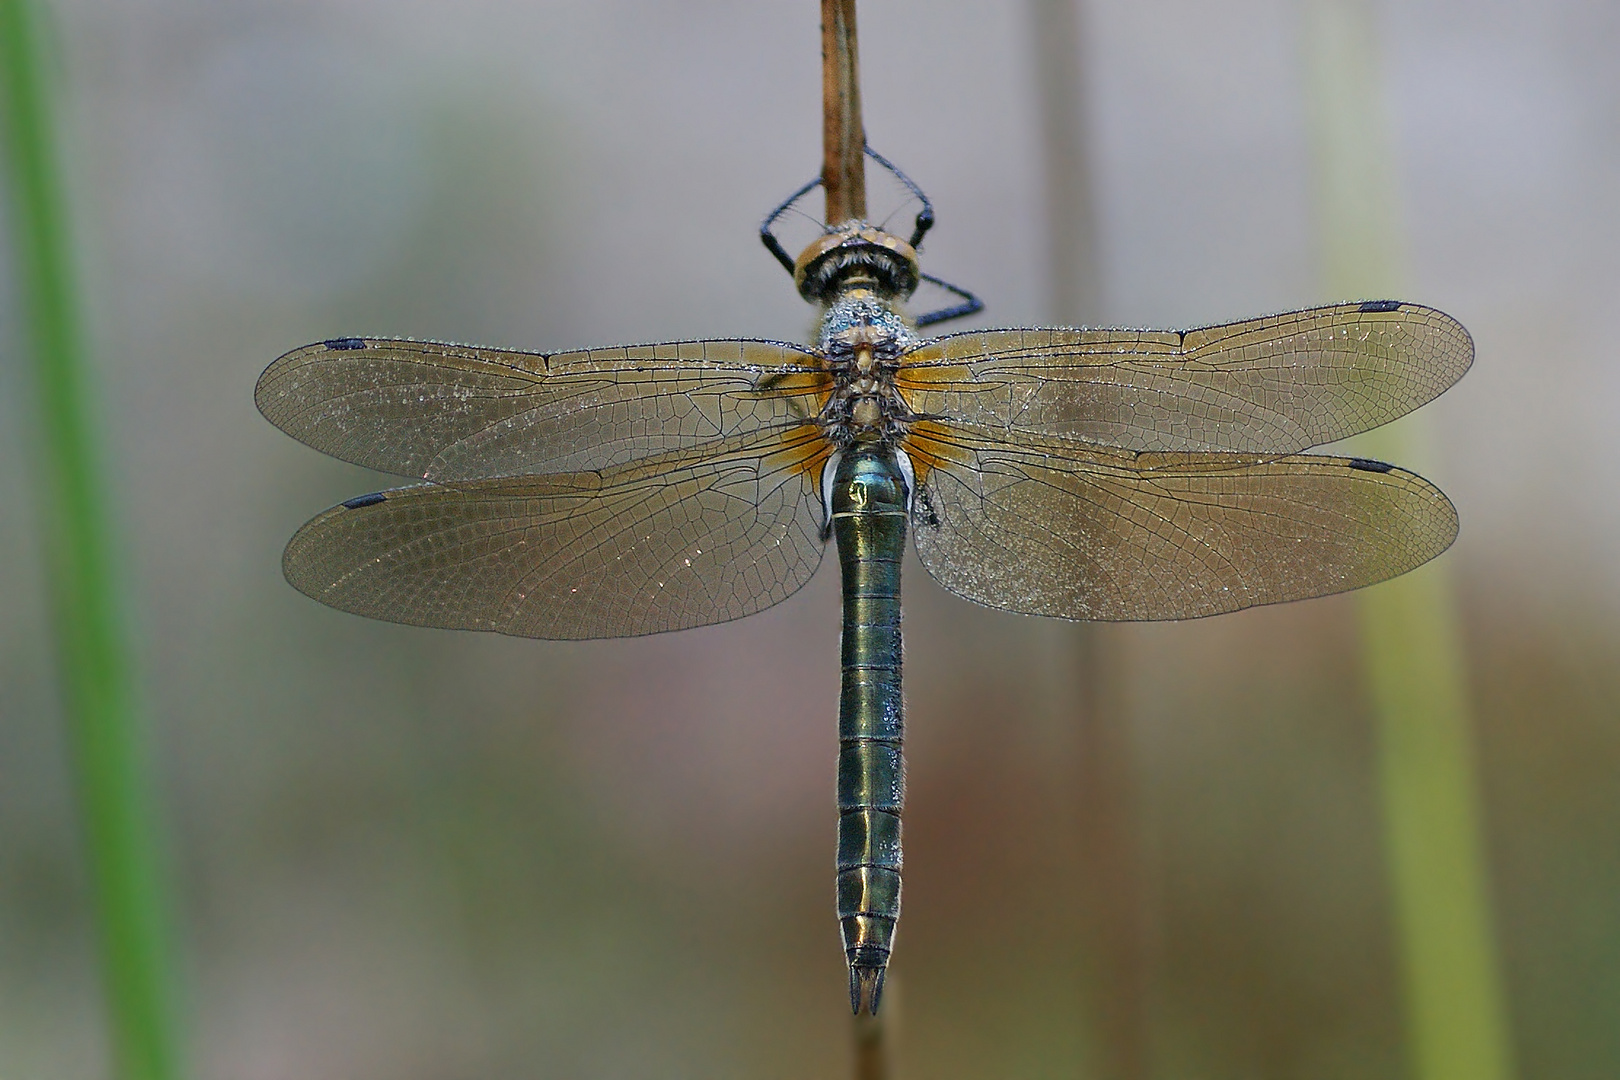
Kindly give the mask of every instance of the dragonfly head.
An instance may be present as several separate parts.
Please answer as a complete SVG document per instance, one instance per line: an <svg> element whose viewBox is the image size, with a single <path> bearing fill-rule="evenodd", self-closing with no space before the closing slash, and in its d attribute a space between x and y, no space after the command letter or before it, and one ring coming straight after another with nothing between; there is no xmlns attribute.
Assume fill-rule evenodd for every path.
<svg viewBox="0 0 1620 1080"><path fill-rule="evenodd" d="M813 303L828 303L846 288L858 284L867 286L887 297L906 299L916 288L921 277L916 250L903 239L860 221L850 221L831 230L806 248L796 259L794 277L801 296Z"/></svg>

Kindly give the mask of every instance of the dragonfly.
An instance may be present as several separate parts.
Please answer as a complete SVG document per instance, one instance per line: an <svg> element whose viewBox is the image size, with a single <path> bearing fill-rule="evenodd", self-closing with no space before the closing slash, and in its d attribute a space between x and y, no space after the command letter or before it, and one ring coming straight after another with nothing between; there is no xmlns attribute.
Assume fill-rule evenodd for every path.
<svg viewBox="0 0 1620 1080"><path fill-rule="evenodd" d="M1343 303L1182 331L1078 328L989 329L926 337L921 328L981 310L975 295L921 272L917 250L934 217L931 203L895 166L867 150L922 202L908 238L861 220L827 227L794 259L773 227L818 181L807 184L768 216L760 234L821 320L813 343L728 338L543 353L378 337L333 338L282 355L257 382L256 403L269 422L322 453L417 482L351 499L311 519L289 541L281 565L294 588L336 609L390 622L558 640L612 638L671 632L745 617L784 601L809 581L832 544L843 575L835 891L853 1011L877 1012L900 911L904 790L900 571L908 534L925 571L949 592L992 609L1069 620L1184 620L1347 591L1398 576L1443 552L1458 534L1458 514L1441 490L1411 471L1371 459L1304 452L1384 424L1435 398L1469 369L1474 346L1463 325L1432 307L1390 300ZM925 281L953 294L953 305L910 318L904 305Z"/></svg>

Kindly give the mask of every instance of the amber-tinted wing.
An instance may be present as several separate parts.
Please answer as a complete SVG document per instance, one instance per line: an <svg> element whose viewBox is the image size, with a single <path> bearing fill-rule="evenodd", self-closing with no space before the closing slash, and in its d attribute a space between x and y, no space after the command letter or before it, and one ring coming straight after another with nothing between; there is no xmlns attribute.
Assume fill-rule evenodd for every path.
<svg viewBox="0 0 1620 1080"><path fill-rule="evenodd" d="M822 556L821 507L816 481L826 444L812 425L791 432L733 439L696 451L682 451L595 472L523 476L415 486L351 500L314 518L295 534L282 558L285 576L299 591L341 610L399 623L557 639L634 636L711 624L751 614L783 600L810 579Z"/></svg>
<svg viewBox="0 0 1620 1080"><path fill-rule="evenodd" d="M817 357L791 344L743 340L694 341L544 354L406 340L347 338L306 346L277 359L261 376L254 396L263 415L282 430L326 454L385 472L442 481L598 469L715 440L791 424L816 411L823 388ZM769 390L755 387L769 377Z"/></svg>
<svg viewBox="0 0 1620 1080"><path fill-rule="evenodd" d="M1187 331L1052 329L974 331L930 341L904 357L897 383L916 412L1008 432L1054 435L1130 450L1195 450L1290 454L1371 429L1428 402L1459 379L1472 362L1473 344L1466 330L1450 316L1420 305L1382 301L1336 305Z"/></svg>
<svg viewBox="0 0 1620 1080"><path fill-rule="evenodd" d="M1073 441L1030 437L1014 448L993 432L920 424L908 447L923 473L912 515L916 548L930 575L951 592L994 608L1061 618L1118 621L1192 618L1344 591L1398 576L1446 550L1458 532L1456 511L1441 492L1416 474L1362 459L1307 455L1271 457L1217 453L1135 453L1089 447Z"/></svg>

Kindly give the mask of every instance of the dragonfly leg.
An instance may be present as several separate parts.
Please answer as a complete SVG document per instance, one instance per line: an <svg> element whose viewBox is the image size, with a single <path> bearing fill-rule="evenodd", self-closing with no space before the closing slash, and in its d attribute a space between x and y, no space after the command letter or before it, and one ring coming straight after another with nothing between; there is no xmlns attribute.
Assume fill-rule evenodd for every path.
<svg viewBox="0 0 1620 1080"><path fill-rule="evenodd" d="M760 237L763 244L791 276L795 274L795 262L772 230L776 221L802 198L824 181L818 176L802 186L769 213L760 227ZM865 153L897 179L922 205L914 221L914 230L908 242L915 249L935 221L934 209L930 200L915 182L885 158L866 145ZM960 293L952 286L944 286Z"/></svg>
<svg viewBox="0 0 1620 1080"><path fill-rule="evenodd" d="M922 205L914 221L914 230L908 242L912 248L918 249L924 236L935 222L935 213L931 202L921 188L895 165L874 150L869 145L864 148L865 154L894 176Z"/></svg>
<svg viewBox="0 0 1620 1080"><path fill-rule="evenodd" d="M921 273L920 278L936 285L962 298L963 302L917 316L915 320L915 326L920 327L979 313L984 307L983 302L973 294L962 288L927 273Z"/></svg>
<svg viewBox="0 0 1620 1080"><path fill-rule="evenodd" d="M795 273L795 262L775 235L773 229L775 222L804 196L823 182L819 176L802 186L769 213L760 227L760 237L763 244L792 277Z"/></svg>

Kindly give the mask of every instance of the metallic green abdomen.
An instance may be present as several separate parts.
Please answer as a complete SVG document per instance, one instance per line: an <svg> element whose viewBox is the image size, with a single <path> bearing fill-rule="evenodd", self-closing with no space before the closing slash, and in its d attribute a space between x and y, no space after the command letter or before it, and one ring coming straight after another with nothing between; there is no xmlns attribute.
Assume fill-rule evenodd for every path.
<svg viewBox="0 0 1620 1080"><path fill-rule="evenodd" d="M838 910L851 977L852 1008L876 1010L900 908L901 872L901 814L904 790L900 572L907 522L906 485L892 450L852 447L843 454L834 475L830 512L842 570L843 601L840 748L837 780L839 812L837 875Z"/></svg>

